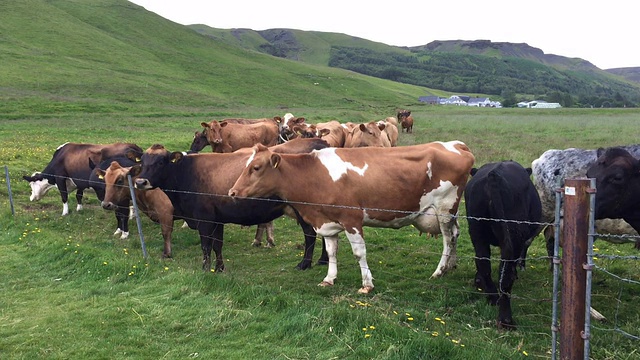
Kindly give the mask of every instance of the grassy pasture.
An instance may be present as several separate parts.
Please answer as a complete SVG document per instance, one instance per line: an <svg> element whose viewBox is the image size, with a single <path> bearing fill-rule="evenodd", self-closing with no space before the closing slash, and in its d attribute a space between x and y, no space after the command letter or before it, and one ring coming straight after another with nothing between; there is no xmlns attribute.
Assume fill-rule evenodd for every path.
<svg viewBox="0 0 640 360"><path fill-rule="evenodd" d="M368 256L377 287L371 295L357 295L361 276L346 241L339 243L339 277L334 288L317 288L327 269L319 265L303 272L293 270L302 253L300 228L288 217L276 220L276 248L251 248L254 229L226 226L225 256L226 272L218 274L202 273L199 240L195 231L176 228L173 239L174 260L161 260L162 240L158 226L143 217L143 227L149 258L143 259L134 221L129 240L114 239L115 221L112 213L102 210L94 194L87 193L83 212L75 212L75 198L70 201L71 214L63 218L58 190L52 191L39 203L29 203L29 186L20 177L43 169L56 147L67 141L104 143L130 140L144 148L159 142L171 150L186 150L201 121L234 116L254 117L282 115L283 111L271 108L228 109L186 112L65 114L53 116L11 116L0 120L0 159L9 169L17 215L11 216L5 178L0 187L2 237L0 241L0 358L7 359L133 358L322 359L485 359L550 358L552 275L548 270L545 247L540 237L531 247L526 271L520 273L513 290L513 311L519 330L505 333L495 330L496 311L472 285L475 269L466 223L462 217L458 268L441 279L428 279L440 259L441 240L420 236L415 229L366 229ZM640 110L561 109L557 110L417 107L412 108L416 121L413 134L400 133L400 145L458 139L470 145L478 164L510 158L526 165L549 148L591 148L638 142ZM637 308L640 292L638 285L626 284L602 272L595 271L593 305L610 320L592 328L592 359L639 359L638 342L611 330L618 328L639 336L640 318ZM313 122L335 119L357 122L382 118L389 109L370 110L293 108L288 110ZM596 264L619 276L640 281L639 261L598 259ZM639 255L631 246L597 242L598 252L615 255Z"/></svg>

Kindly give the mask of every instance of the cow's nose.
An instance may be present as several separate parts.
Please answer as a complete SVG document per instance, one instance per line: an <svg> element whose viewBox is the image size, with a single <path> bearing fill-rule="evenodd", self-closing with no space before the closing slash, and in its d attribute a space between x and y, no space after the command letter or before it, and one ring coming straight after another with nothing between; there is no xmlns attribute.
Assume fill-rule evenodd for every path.
<svg viewBox="0 0 640 360"><path fill-rule="evenodd" d="M135 188L140 189L145 189L150 187L150 184L148 180L147 179L139 178L135 180Z"/></svg>
<svg viewBox="0 0 640 360"><path fill-rule="evenodd" d="M102 201L101 204L104 209L108 210L112 210L115 206L112 202L108 202Z"/></svg>
<svg viewBox="0 0 640 360"><path fill-rule="evenodd" d="M232 197L235 197L236 195L236 193L235 188L234 190L233 188L229 190L228 195Z"/></svg>
<svg viewBox="0 0 640 360"><path fill-rule="evenodd" d="M222 139L217 139L215 140L214 141L215 144L220 144L222 141Z"/></svg>

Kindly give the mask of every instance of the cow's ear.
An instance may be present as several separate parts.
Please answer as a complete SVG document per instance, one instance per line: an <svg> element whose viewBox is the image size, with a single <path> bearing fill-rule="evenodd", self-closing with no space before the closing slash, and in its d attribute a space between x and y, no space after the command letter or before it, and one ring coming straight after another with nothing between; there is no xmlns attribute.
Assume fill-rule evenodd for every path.
<svg viewBox="0 0 640 360"><path fill-rule="evenodd" d="M292 131L296 134L300 136L302 136L304 132L303 131L303 127L299 126L300 125L296 125L292 127Z"/></svg>
<svg viewBox="0 0 640 360"><path fill-rule="evenodd" d="M89 168L93 170L96 166L96 165L91 158L88 159L89 167Z"/></svg>
<svg viewBox="0 0 640 360"><path fill-rule="evenodd" d="M206 129L206 128L210 128L209 124L205 122L201 122L201 126Z"/></svg>
<svg viewBox="0 0 640 360"><path fill-rule="evenodd" d="M226 127L229 123L230 122L224 121L223 121L219 123L220 127Z"/></svg>
<svg viewBox="0 0 640 360"><path fill-rule="evenodd" d="M532 175L532 168L530 167L528 167L525 169L529 175Z"/></svg>
<svg viewBox="0 0 640 360"><path fill-rule="evenodd" d="M140 161L141 163L141 158L142 154L139 152L134 150L130 150L125 153L125 155L126 157L131 160L139 163Z"/></svg>
<svg viewBox="0 0 640 360"><path fill-rule="evenodd" d="M478 169L479 168L472 168L470 171L470 175L473 176L477 173Z"/></svg>
<svg viewBox="0 0 640 360"><path fill-rule="evenodd" d="M104 180L104 177L106 173L104 170L98 168L94 170L97 176L100 180Z"/></svg>
<svg viewBox="0 0 640 360"><path fill-rule="evenodd" d="M275 169L279 166L281 160L281 156L279 154L275 154L275 153L271 155L270 162L271 166Z"/></svg>
<svg viewBox="0 0 640 360"><path fill-rule="evenodd" d="M377 125L378 127L381 131L385 129L386 128L386 124L382 122L378 122Z"/></svg>
<svg viewBox="0 0 640 360"><path fill-rule="evenodd" d="M328 135L330 133L330 129L325 129L327 128L319 130L318 134L319 136L320 137Z"/></svg>
<svg viewBox="0 0 640 360"><path fill-rule="evenodd" d="M368 129L366 129L366 124L360 123L362 124L358 124L360 125L358 126L361 131L364 132Z"/></svg>
<svg viewBox="0 0 640 360"><path fill-rule="evenodd" d="M606 149L601 147L597 149L596 153L596 157L598 158L602 156L606 151Z"/></svg>
<svg viewBox="0 0 640 360"><path fill-rule="evenodd" d="M170 162L172 163L176 163L183 159L184 154L181 152L174 152L170 154Z"/></svg>
<svg viewBox="0 0 640 360"><path fill-rule="evenodd" d="M295 123L300 124L304 123L307 120L303 117L300 117L296 119L295 122Z"/></svg>
<svg viewBox="0 0 640 360"><path fill-rule="evenodd" d="M276 123L282 123L283 121L283 119L279 116L274 116L273 119Z"/></svg>
<svg viewBox="0 0 640 360"><path fill-rule="evenodd" d="M141 173L142 167L143 166L138 164L131 167L129 171L129 175L133 176L131 177L135 177L137 176Z"/></svg>

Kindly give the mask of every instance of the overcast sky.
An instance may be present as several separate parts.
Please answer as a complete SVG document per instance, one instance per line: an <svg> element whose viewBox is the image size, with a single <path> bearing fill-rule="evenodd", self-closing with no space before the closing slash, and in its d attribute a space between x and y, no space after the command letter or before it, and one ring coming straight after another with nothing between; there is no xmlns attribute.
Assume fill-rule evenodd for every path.
<svg viewBox="0 0 640 360"><path fill-rule="evenodd" d="M611 0L605 1L561 0L514 1L500 0L471 1L395 0L388 1L330 0L319 1L289 0L220 0L129 0L163 17L181 24L202 24L221 29L246 28L257 30L280 28L341 33L391 45L404 46L424 45L435 40L490 40L494 42L526 43L541 50L545 53L585 59L601 69L624 67L640 67L640 50L637 39L640 22L640 0Z"/></svg>

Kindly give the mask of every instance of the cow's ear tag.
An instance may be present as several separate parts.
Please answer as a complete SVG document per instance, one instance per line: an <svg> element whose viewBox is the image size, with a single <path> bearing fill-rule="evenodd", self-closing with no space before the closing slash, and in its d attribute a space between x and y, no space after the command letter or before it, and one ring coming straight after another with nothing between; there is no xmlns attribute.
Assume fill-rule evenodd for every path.
<svg viewBox="0 0 640 360"><path fill-rule="evenodd" d="M169 161L172 163L176 163L177 159L175 158L173 158Z"/></svg>
<svg viewBox="0 0 640 360"><path fill-rule="evenodd" d="M141 162L141 158L140 157L136 157L135 160L137 162Z"/></svg>
<svg viewBox="0 0 640 360"><path fill-rule="evenodd" d="M98 177L100 180L104 180L104 176L102 175L98 175Z"/></svg>

